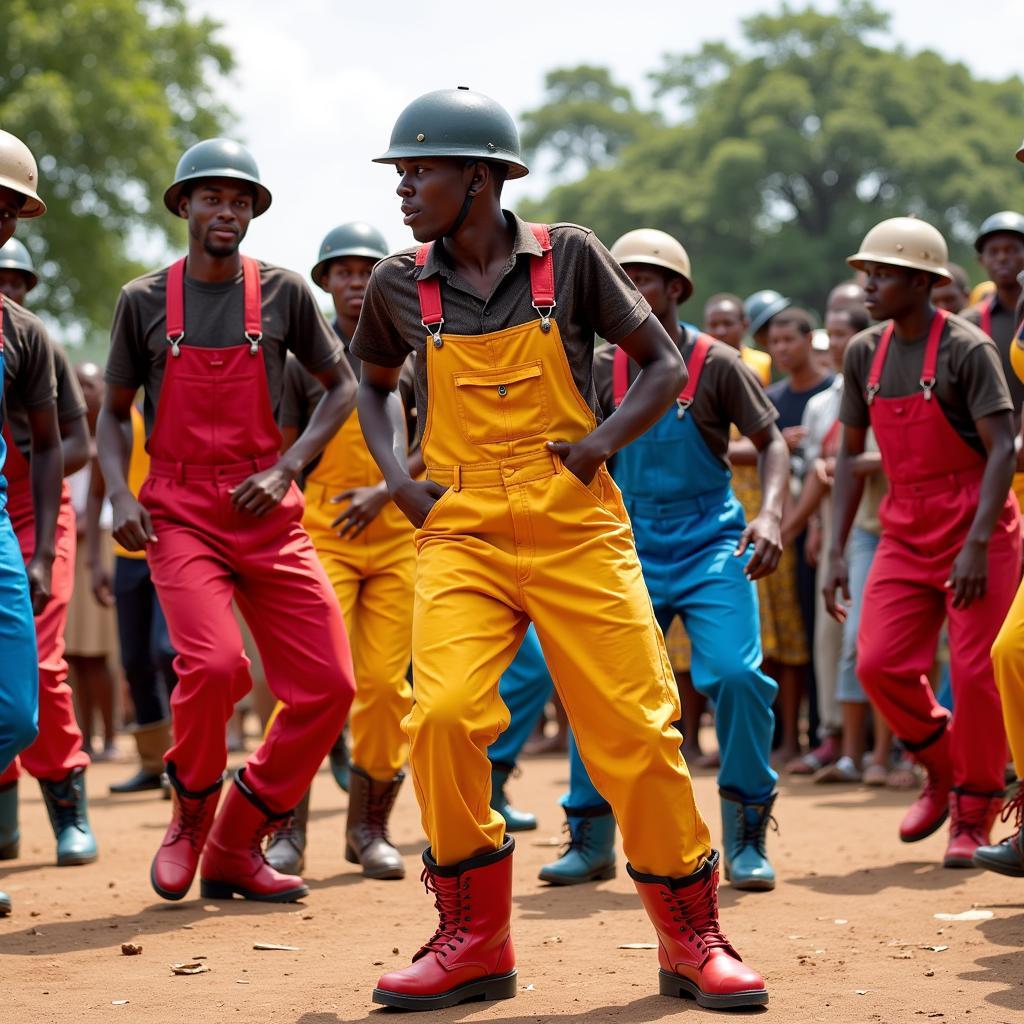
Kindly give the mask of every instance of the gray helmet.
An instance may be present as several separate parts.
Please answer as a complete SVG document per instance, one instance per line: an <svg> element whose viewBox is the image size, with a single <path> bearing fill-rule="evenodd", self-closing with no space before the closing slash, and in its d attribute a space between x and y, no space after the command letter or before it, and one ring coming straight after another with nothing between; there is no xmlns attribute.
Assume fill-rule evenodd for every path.
<svg viewBox="0 0 1024 1024"><path fill-rule="evenodd" d="M336 227L327 233L319 248L318 259L311 271L311 277L314 283L324 289L323 278L329 262L334 259L349 256L361 257L377 261L388 256L388 244L381 232L366 222L349 222Z"/></svg>
<svg viewBox="0 0 1024 1024"><path fill-rule="evenodd" d="M12 237L0 249L0 270L14 270L23 272L28 277L28 290L30 291L38 284L38 276L35 271L29 252L22 242Z"/></svg>
<svg viewBox="0 0 1024 1024"><path fill-rule="evenodd" d="M268 209L272 200L270 191L261 183L257 164L250 152L239 143L225 138L215 138L201 141L189 148L178 162L174 181L164 194L164 204L170 212L179 215L179 202L185 186L203 179L216 178L234 179L252 184L255 190L254 215L258 217Z"/></svg>
<svg viewBox="0 0 1024 1024"><path fill-rule="evenodd" d="M749 322L749 329L752 335L757 333L770 319L792 305L792 301L773 289L765 289L754 293L746 298L744 302L744 311Z"/></svg>
<svg viewBox="0 0 1024 1024"><path fill-rule="evenodd" d="M522 158L518 129L511 115L492 98L464 87L426 93L408 105L399 116L393 128L388 151L373 161L380 163L395 163L399 160L420 157L459 157L507 164L509 179L525 176L529 171Z"/></svg>
<svg viewBox="0 0 1024 1024"><path fill-rule="evenodd" d="M1007 232L1017 234L1024 240L1024 215L1014 211L1007 210L991 214L982 224L974 243L975 250L980 253L986 240L990 235L1001 232Z"/></svg>

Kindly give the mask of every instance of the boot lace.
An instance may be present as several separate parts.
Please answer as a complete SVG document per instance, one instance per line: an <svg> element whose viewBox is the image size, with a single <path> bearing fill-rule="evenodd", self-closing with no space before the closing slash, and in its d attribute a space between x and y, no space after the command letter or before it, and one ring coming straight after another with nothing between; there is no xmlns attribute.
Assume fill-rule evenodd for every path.
<svg viewBox="0 0 1024 1024"><path fill-rule="evenodd" d="M439 919L438 927L434 934L420 949L413 959L417 960L430 952L446 957L448 953L457 951L459 945L465 942L471 920L470 888L468 876L464 876L456 888L449 890L439 888L434 877L427 868L421 873L421 879L428 894L433 894L435 906Z"/></svg>
<svg viewBox="0 0 1024 1024"><path fill-rule="evenodd" d="M205 809L208 798L191 799L178 796L177 801L177 828L171 839L171 843L183 838L194 847L198 849L203 828Z"/></svg>
<svg viewBox="0 0 1024 1024"><path fill-rule="evenodd" d="M71 827L85 832L84 821L79 812L79 804L77 788L72 781L62 784L48 786L49 807L56 830L61 832Z"/></svg>
<svg viewBox="0 0 1024 1024"><path fill-rule="evenodd" d="M740 959L721 930L718 917L718 900L717 887L710 881L701 885L691 886L681 890L673 890L666 886L661 886L660 895L667 905L673 921L679 924L679 931L692 943L702 950L723 949Z"/></svg>
<svg viewBox="0 0 1024 1024"><path fill-rule="evenodd" d="M560 858L564 858L574 850L578 851L582 854L586 853L592 823L592 819L588 817L580 818L575 831L569 822L563 823L563 831L568 838L560 852Z"/></svg>
<svg viewBox="0 0 1024 1024"><path fill-rule="evenodd" d="M397 794L398 786L390 784L385 787L379 787L371 785L367 800L367 808L365 826L369 835L376 839L381 839L393 846L389 833L389 819Z"/></svg>
<svg viewBox="0 0 1024 1024"><path fill-rule="evenodd" d="M752 818L745 813L746 808L742 806L737 811L740 818L742 833L742 841L744 846L753 846L762 857L767 857L766 838L769 827L776 833L780 831L777 819L769 812L761 813Z"/></svg>
<svg viewBox="0 0 1024 1024"><path fill-rule="evenodd" d="M1014 798L1006 803L1002 810L1000 817L1001 821L1005 823L1013 819L1014 833L1002 840L1000 844L1019 842L1024 833L1024 785L1022 785Z"/></svg>
<svg viewBox="0 0 1024 1024"><path fill-rule="evenodd" d="M288 816L286 821L277 828L273 830L270 836L270 846L279 842L287 842L297 850L299 850L301 844L300 835L300 830L296 828L296 819L294 814Z"/></svg>

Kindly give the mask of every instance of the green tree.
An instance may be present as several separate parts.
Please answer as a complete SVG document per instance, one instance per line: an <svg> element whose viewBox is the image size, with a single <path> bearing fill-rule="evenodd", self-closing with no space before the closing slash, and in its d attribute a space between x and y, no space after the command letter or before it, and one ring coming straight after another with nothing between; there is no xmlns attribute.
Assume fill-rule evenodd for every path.
<svg viewBox="0 0 1024 1024"><path fill-rule="evenodd" d="M119 286L143 270L131 255L143 246L161 246L183 230L163 212L161 194L182 150L197 139L221 133L229 114L213 95L213 82L232 68L232 53L215 39L216 22L188 17L184 0L4 0L0 41L0 125L28 143L40 165L40 192L49 207L46 216L19 226L18 235L30 248L42 280L31 306L95 342L106 331Z"/></svg>
<svg viewBox="0 0 1024 1024"><path fill-rule="evenodd" d="M577 172L587 172L608 163L625 146L636 141L661 118L655 113L637 109L629 89L614 82L608 69L583 65L574 68L551 71L545 77L546 101L542 106L522 115L522 142L525 154L531 158L541 155L552 157L554 176L565 177Z"/></svg>
<svg viewBox="0 0 1024 1024"><path fill-rule="evenodd" d="M933 52L908 53L888 37L888 16L869 3L848 0L833 14L789 8L745 20L742 53L716 42L693 54L669 56L651 78L667 119L618 151L614 160L552 190L544 199L524 204L524 213L533 219L577 221L594 227L607 243L635 226L657 226L681 238L693 257L697 291L687 311L699 319L699 305L713 290L747 292L772 286L819 310L831 285L847 276L845 261L870 226L884 217L914 213L938 225L951 243L952 257L975 267L970 244L978 223L994 210L1024 206L1024 179L1011 155L1019 140L1024 85L1018 77L998 82L975 78L963 64L949 62Z"/></svg>

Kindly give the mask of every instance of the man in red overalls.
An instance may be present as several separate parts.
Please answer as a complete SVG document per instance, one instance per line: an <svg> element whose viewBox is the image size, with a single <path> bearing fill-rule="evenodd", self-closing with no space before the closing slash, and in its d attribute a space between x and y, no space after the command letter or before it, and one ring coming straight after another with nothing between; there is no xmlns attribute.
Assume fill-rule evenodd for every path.
<svg viewBox="0 0 1024 1024"><path fill-rule="evenodd" d="M0 776L0 860L17 858L19 852L18 781L22 768L38 779L57 842L57 865L65 866L89 863L97 858L97 846L89 824L85 785L85 770L90 763L75 713L72 691L67 682L64 633L74 579L76 552L76 522L67 481L61 489L51 580L51 598L34 619L39 667L39 736ZM4 472L8 485L8 510L26 565L36 549L36 522L31 483L31 432L28 413L18 392L12 392L5 402L3 432L8 454ZM62 442L64 475L68 475L87 463L90 448L84 396L64 349L51 343L45 334L40 337L50 352L55 368L57 410ZM27 250L14 238L0 249L0 296L21 304L38 281Z"/></svg>
<svg viewBox="0 0 1024 1024"><path fill-rule="evenodd" d="M900 824L900 839L912 843L933 834L951 817L950 837L944 861L946 867L971 867L974 850L985 843L1002 802L1005 744L1000 705L989 652L1019 580L1021 547L1017 500L1009 491L1015 463L1012 406L995 345L980 329L932 305L930 294L934 281L948 277L946 244L938 230L915 218L894 218L873 227L849 264L866 272L866 309L880 323L855 337L846 351L840 419L845 428L835 475L835 525L824 597L828 610L841 620L846 609L835 601L838 587L848 599L848 574L843 553L864 483L852 474L852 458L864 452L867 427L874 430L890 487L881 509L883 535L866 584L858 640L858 671L865 690L911 755L927 771L927 784ZM935 699L927 678L939 631L947 615L955 707L952 717Z"/></svg>
<svg viewBox="0 0 1024 1024"><path fill-rule="evenodd" d="M289 902L308 893L301 878L274 871L262 857L261 839L287 819L343 726L354 692L351 658L338 604L301 521L303 501L294 479L339 427L353 406L356 382L337 342L299 275L240 255L238 248L252 218L265 212L272 201L251 155L235 142L214 138L187 150L163 199L169 210L189 221L189 255L169 268L137 279L123 288L114 319L105 401L98 428L99 455L114 511L114 536L128 551L145 548L174 647L179 681L172 700L174 742L165 759L175 794L173 819L152 865L151 882L167 900L185 897L202 855L202 896ZM260 650L269 687L284 705L263 743L239 774L214 822L226 759L225 726L236 702L252 685L232 600L248 622ZM326 390L304 433L283 456L275 418L281 399L286 354L290 349ZM144 388L151 471L136 500L126 484L127 426L135 391Z"/></svg>

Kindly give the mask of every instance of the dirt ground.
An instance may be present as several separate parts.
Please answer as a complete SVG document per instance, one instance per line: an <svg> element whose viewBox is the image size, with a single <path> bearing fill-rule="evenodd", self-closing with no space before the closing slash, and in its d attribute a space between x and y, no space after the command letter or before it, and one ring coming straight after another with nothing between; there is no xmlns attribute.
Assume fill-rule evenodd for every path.
<svg viewBox="0 0 1024 1024"><path fill-rule="evenodd" d="M365 882L343 859L344 796L325 770L316 778L306 878L312 894L301 904L208 903L197 896L174 905L157 899L148 884L148 864L166 824L169 805L152 794L111 798L106 786L127 773L128 764L99 764L89 771L92 819L102 849L100 862L83 868L54 868L52 839L35 781L22 779L22 859L0 865L0 884L15 900L15 914L0 923L0 1022L105 1022L320 1024L379 1020L392 1014L373 1007L369 994L380 971L404 964L433 928L432 907L419 881L422 841L412 788L406 785L396 807L394 832L409 870L404 882ZM783 782L777 810L780 831L769 840L781 883L773 894L740 894L723 885L721 899L726 930L747 959L767 976L772 1001L766 1013L787 1024L806 1022L1015 1022L1024 1021L1024 883L987 873L944 870L939 864L944 842L937 836L911 848L896 841L896 826L908 795L800 782ZM557 852L562 819L556 800L568 781L563 759L529 760L510 788L517 805L539 813L541 829L518 838L515 866L514 936L518 954L519 996L514 1000L440 1011L431 1020L640 1024L679 1016L696 1021L709 1014L692 1003L658 996L656 952L619 947L654 940L620 858L616 880L567 890L546 888L536 880L537 869ZM697 772L697 798L718 833L717 795L712 773ZM201 958L210 973L174 977L168 965ZM992 912L985 920L942 922L933 915L977 909ZM260 942L298 946L297 952L255 951ZM123 942L142 944L142 956L122 956Z"/></svg>

